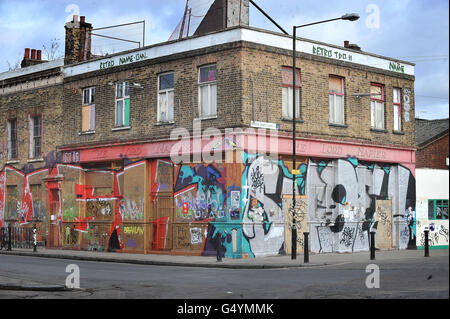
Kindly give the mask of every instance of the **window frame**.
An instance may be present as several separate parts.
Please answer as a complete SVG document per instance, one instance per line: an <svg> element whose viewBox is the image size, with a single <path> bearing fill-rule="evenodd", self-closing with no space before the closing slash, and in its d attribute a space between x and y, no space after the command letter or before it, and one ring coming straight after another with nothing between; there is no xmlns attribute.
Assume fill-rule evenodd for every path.
<svg viewBox="0 0 450 319"><path fill-rule="evenodd" d="M284 89L287 89L287 102L288 114L291 113L293 100L292 97L294 86L293 87L292 71L292 67L288 66L282 66L281 78L282 90L282 120L292 121L294 117L285 116L284 113L285 102L284 99L285 94L283 93ZM296 94L296 109L296 121L301 121L302 115L301 107L302 95L302 87L301 68L295 68L297 77L296 75L295 89L298 90ZM290 78L286 81L284 77L284 72L287 71L287 74L290 74Z"/></svg>
<svg viewBox="0 0 450 319"><path fill-rule="evenodd" d="M402 130L402 100L403 96L402 93L402 89L398 87L394 87L393 90L393 101L394 127L394 131L401 132ZM395 96L395 91L398 91L398 102L396 102L394 98ZM398 127L397 128L395 124L397 118ZM398 113L396 117L395 115L396 109Z"/></svg>
<svg viewBox="0 0 450 319"><path fill-rule="evenodd" d="M85 133L86 132L91 132L95 131L95 124L96 120L95 115L95 101L96 87L94 86L94 87L83 88L82 100L82 104L81 125L81 132ZM89 108L89 129L84 129L83 125L84 121L83 120L84 110L85 108ZM85 92L88 92L88 101L86 102L85 96Z"/></svg>
<svg viewBox="0 0 450 319"><path fill-rule="evenodd" d="M130 106L128 109L128 123L126 123L126 103L125 105L126 100L130 101L130 83L127 81L120 81L122 82L117 82L115 88L115 123L114 121L115 128L126 128L130 126ZM122 119L121 123L118 123L118 102L122 102ZM121 86L120 92L121 96L118 96L119 90L119 86ZM127 93L128 90L128 95Z"/></svg>
<svg viewBox="0 0 450 319"><path fill-rule="evenodd" d="M43 139L43 118L41 114L37 115L30 116L30 148L29 159L35 160L36 159L40 159L42 155ZM35 135L35 119L40 119L40 129L39 131L40 135L36 136ZM39 154L36 154L36 139L39 138Z"/></svg>
<svg viewBox="0 0 450 319"><path fill-rule="evenodd" d="M212 64L204 65L198 67L198 109L199 119L217 118L218 114L217 87L217 79L218 75L217 68L217 63ZM215 114L204 114L202 108L203 102L202 87L208 87L208 104L210 110L212 109L212 105L209 104L212 102L212 91L211 89L214 85L216 89L215 96ZM209 81L201 82L201 70L205 68L209 68L215 66L216 75L214 81Z"/></svg>
<svg viewBox="0 0 450 319"><path fill-rule="evenodd" d="M386 128L386 123L385 119L386 115L386 111L385 90L385 85L377 83L372 82L370 85L372 89L372 86L379 87L381 88L381 94L382 98L374 98L371 93L370 98L370 103L371 121L371 128L375 130L385 130ZM376 117L377 112L375 108L372 108L372 102L381 103L382 105L383 114L382 119L383 126L381 128L377 126L377 115ZM375 125L372 125L373 121Z"/></svg>
<svg viewBox="0 0 450 319"><path fill-rule="evenodd" d="M428 219L431 220L449 220L448 216L449 208L449 199L428 199ZM434 217L430 219L430 213L429 209L431 201L432 202L434 203L433 208L433 213ZM436 214L437 210L437 207L440 207L442 210L442 217L440 218L438 218ZM444 218L444 208L447 208L447 218ZM438 206L438 202L441 202L440 206L439 204ZM444 202L447 202L445 205Z"/></svg>
<svg viewBox="0 0 450 319"><path fill-rule="evenodd" d="M334 92L329 89L328 91L329 99L329 113L329 123L332 124L341 125L345 125L346 121L345 114L345 78L341 76L333 75L329 75L328 82L330 85L330 78L332 78L339 79L341 83L341 92L343 93ZM336 97L341 95L342 99L342 122L338 122L336 119ZM331 115L331 98L333 98L333 104L334 110L333 115L334 113L334 117L332 120Z"/></svg>
<svg viewBox="0 0 450 319"><path fill-rule="evenodd" d="M157 89L158 87L157 98L157 123L173 123L174 121L174 111L175 95L174 97L175 89L175 72L171 71L167 71L169 72L165 72L158 75L158 84ZM173 93L172 114L172 118L170 119L168 114L166 121L161 120L161 105L160 96L165 93L168 102L171 91ZM173 76L173 83L172 88L166 89L162 89L160 88L161 82L161 77L170 74L174 75ZM170 104L168 103L168 110Z"/></svg>
<svg viewBox="0 0 450 319"><path fill-rule="evenodd" d="M18 122L17 118L12 118L7 120L7 133L8 145L7 160L10 161L18 160L19 156L18 143ZM10 136L12 135L11 123L15 124L15 137L14 139ZM12 147L11 145L14 140L15 148ZM12 153L12 148L13 149L15 149L15 154L14 152L14 157Z"/></svg>

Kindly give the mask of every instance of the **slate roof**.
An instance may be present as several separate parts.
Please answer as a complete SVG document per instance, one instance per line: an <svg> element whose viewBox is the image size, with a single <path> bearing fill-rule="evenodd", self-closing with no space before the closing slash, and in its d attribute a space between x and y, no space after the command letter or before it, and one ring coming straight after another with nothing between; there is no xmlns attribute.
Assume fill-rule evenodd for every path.
<svg viewBox="0 0 450 319"><path fill-rule="evenodd" d="M444 133L449 131L449 118L444 119L430 120L415 118L415 138L417 146L422 146L428 142L443 135Z"/></svg>

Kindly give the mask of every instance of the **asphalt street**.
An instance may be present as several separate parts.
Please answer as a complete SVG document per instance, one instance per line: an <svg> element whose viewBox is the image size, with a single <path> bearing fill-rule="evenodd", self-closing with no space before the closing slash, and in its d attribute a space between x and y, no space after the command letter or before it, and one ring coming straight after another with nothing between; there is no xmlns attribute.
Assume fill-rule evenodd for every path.
<svg viewBox="0 0 450 319"><path fill-rule="evenodd" d="M449 263L448 253L428 258L413 258L373 261L380 269L380 287L368 289L365 282L370 273L365 271L371 261L341 262L330 265L295 268L269 269L223 269L192 267L158 266L103 262L81 261L7 255L0 255L0 282L29 283L37 285L65 285L67 276L66 267L70 264L76 264L80 270L80 289L71 291L21 291L0 289L0 298L71 299L97 298L106 299L265 299L319 298L360 299L449 298Z"/></svg>

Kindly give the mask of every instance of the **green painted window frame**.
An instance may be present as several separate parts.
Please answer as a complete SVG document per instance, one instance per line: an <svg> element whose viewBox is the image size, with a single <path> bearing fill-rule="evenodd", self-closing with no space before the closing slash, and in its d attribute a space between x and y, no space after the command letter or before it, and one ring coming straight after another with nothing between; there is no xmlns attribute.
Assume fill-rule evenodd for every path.
<svg viewBox="0 0 450 319"><path fill-rule="evenodd" d="M130 127L130 92L129 88L130 88L129 82L120 82L116 84L115 114L115 128L126 127ZM118 112L121 112L120 117Z"/></svg>
<svg viewBox="0 0 450 319"><path fill-rule="evenodd" d="M449 203L449 199L429 199L428 202L428 219L431 220L448 220ZM432 209L432 211L430 211L430 204L433 204ZM437 214L439 213L437 209L438 208L440 208L441 214ZM446 217L445 215L445 211L447 212Z"/></svg>

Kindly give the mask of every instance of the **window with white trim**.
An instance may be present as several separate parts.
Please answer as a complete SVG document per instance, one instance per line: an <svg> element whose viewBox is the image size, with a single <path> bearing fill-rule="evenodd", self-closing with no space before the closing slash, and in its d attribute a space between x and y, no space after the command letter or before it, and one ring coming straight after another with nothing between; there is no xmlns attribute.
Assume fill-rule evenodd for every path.
<svg viewBox="0 0 450 319"><path fill-rule="evenodd" d="M371 95L371 128L376 129L385 130L385 101L384 86L379 84L372 83L370 91Z"/></svg>
<svg viewBox="0 0 450 319"><path fill-rule="evenodd" d="M83 90L82 115L82 132L94 131L95 129L95 87L88 88L84 89Z"/></svg>
<svg viewBox="0 0 450 319"><path fill-rule="evenodd" d="M199 117L202 118L214 117L217 116L217 69L216 65L210 65L210 66L199 67Z"/></svg>
<svg viewBox="0 0 450 319"><path fill-rule="evenodd" d="M291 67L283 67L282 70L282 119L292 120L293 118L293 72ZM301 117L300 111L301 91L301 81L300 70L296 69L295 91L296 97L296 107L295 105L296 120L299 120Z"/></svg>
<svg viewBox="0 0 450 319"><path fill-rule="evenodd" d="M344 103L345 99L344 88L344 78L336 76L329 76L329 122L332 124L338 124L345 125L345 107Z"/></svg>
<svg viewBox="0 0 450 319"><path fill-rule="evenodd" d="M115 125L117 128L122 127L130 127L130 87L129 82L120 82L116 84L116 89L115 112Z"/></svg>
<svg viewBox="0 0 450 319"><path fill-rule="evenodd" d="M157 119L158 123L162 123L173 122L174 118L174 73L167 73L159 75L158 80L158 106Z"/></svg>
<svg viewBox="0 0 450 319"><path fill-rule="evenodd" d="M401 101L401 89L399 88L393 88L393 104L394 124L394 131L401 131L402 129L401 121L402 115L401 110L402 106Z"/></svg>
<svg viewBox="0 0 450 319"><path fill-rule="evenodd" d="M30 117L30 128L29 126L30 134L30 159L37 159L41 157L42 151L42 116L38 115L40 116L36 116Z"/></svg>
<svg viewBox="0 0 450 319"><path fill-rule="evenodd" d="M18 159L18 154L17 133L17 119L9 119L7 123L8 144L8 160L14 160Z"/></svg>

